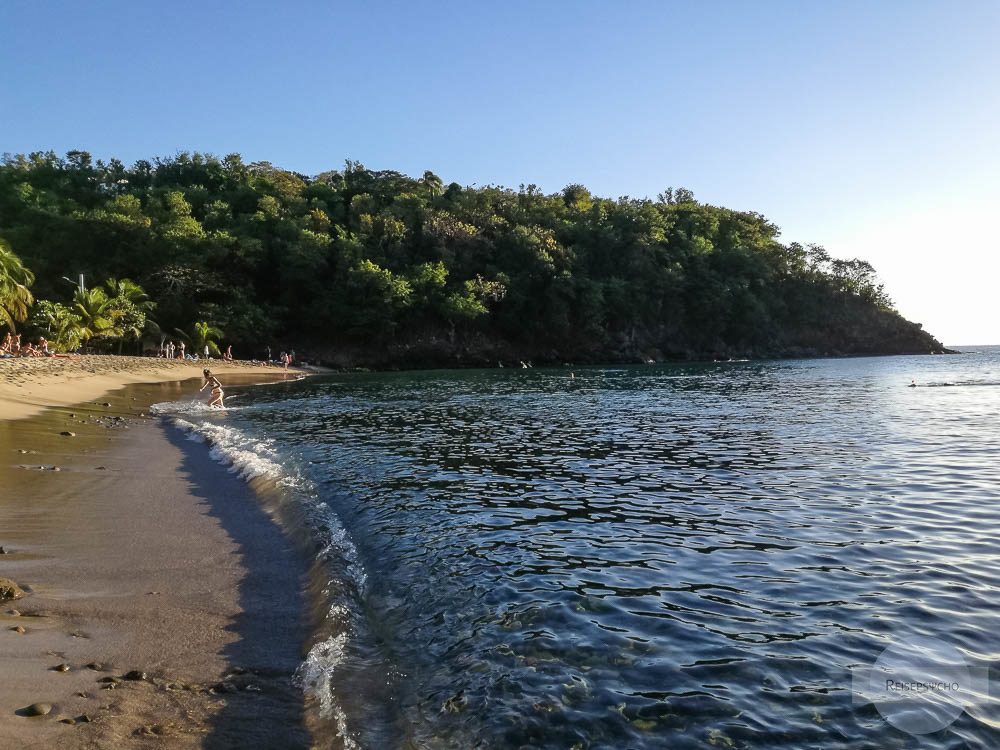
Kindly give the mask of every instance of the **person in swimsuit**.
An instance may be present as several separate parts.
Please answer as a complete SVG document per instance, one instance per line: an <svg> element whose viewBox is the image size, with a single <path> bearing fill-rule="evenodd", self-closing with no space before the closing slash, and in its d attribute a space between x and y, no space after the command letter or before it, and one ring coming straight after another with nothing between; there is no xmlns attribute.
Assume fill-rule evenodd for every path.
<svg viewBox="0 0 1000 750"><path fill-rule="evenodd" d="M44 357L67 359L77 360L78 358L68 354L60 354L55 352L49 348L49 344L46 339L44 337L40 338L37 351Z"/></svg>
<svg viewBox="0 0 1000 750"><path fill-rule="evenodd" d="M211 391L212 397L207 405L210 407L224 408L223 400L224 394L221 382L213 375L209 369L205 369L203 372L205 378L205 382L199 391L203 391L207 387L211 386Z"/></svg>

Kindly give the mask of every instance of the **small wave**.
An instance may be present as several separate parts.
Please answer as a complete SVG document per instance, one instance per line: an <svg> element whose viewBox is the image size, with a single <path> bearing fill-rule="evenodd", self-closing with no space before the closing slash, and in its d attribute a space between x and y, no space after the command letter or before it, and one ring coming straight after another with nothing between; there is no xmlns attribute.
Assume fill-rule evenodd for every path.
<svg viewBox="0 0 1000 750"><path fill-rule="evenodd" d="M204 422L198 425L179 417L173 420L174 425L188 434L190 440L207 444L210 448L210 454L213 459L248 481L262 477L273 480L277 485L301 489L306 489L303 482L295 475L287 471L277 459L272 440L262 440L254 438L233 427L209 422Z"/></svg>
<svg viewBox="0 0 1000 750"><path fill-rule="evenodd" d="M204 444L208 447L211 458L248 482L264 478L282 491L282 496L297 504L303 527L289 530L305 534L308 539L318 543L315 561L325 573L324 579L330 583L321 591L327 614L317 633L318 639L296 672L295 682L306 694L314 697L321 717L330 722L347 750L360 750L349 734L347 715L336 699L331 678L337 667L345 661L351 641L356 637L359 625L357 618L366 583L366 577L360 556L335 511L319 499L313 484L297 473L287 460L280 455L273 439L256 437L230 424L198 419L216 411L199 401L180 401L157 404L150 411L166 417L192 441Z"/></svg>
<svg viewBox="0 0 1000 750"><path fill-rule="evenodd" d="M296 685L317 700L321 716L334 722L338 736L343 742L345 750L361 750L349 735L346 715L336 700L331 686L333 675L338 666L344 662L347 643L347 633L340 633L314 645L304 661L297 670L294 679Z"/></svg>
<svg viewBox="0 0 1000 750"><path fill-rule="evenodd" d="M210 407L202 400L186 400L156 403L150 406L150 412L159 415L192 414L215 414L244 409L249 407L234 407L226 406L222 408ZM239 396L235 395L226 398L226 402Z"/></svg>

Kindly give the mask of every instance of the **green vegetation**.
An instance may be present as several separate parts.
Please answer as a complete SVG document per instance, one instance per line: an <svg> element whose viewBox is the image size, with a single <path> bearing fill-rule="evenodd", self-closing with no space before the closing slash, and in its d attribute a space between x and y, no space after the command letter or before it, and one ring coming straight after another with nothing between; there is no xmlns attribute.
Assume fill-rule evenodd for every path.
<svg viewBox="0 0 1000 750"><path fill-rule="evenodd" d="M516 190L446 184L429 170L416 180L394 171L372 171L356 162L310 178L260 162L246 165L236 153L221 159L196 153L125 166L117 160L94 163L87 152L71 151L63 159L50 152L4 157L0 169L0 234L11 243L0 248L0 322L22 321L31 303L32 268L39 302L31 321L65 348L86 340L108 348L112 341L159 339L148 317L152 312L163 331L184 331L197 352L225 337L244 356L260 356L267 345L346 364L494 364L498 359L548 361L623 361L674 357L934 351L942 345L897 314L868 262L832 259L821 247L779 243L777 227L760 215L702 204L685 189L668 189L655 200L598 198L581 185L570 185L558 194L543 194L533 184ZM66 277L80 272L108 283L70 298Z"/></svg>
<svg viewBox="0 0 1000 750"><path fill-rule="evenodd" d="M0 322L15 331L15 323L25 320L34 300L29 288L35 280L33 275L13 252L6 240L0 239Z"/></svg>

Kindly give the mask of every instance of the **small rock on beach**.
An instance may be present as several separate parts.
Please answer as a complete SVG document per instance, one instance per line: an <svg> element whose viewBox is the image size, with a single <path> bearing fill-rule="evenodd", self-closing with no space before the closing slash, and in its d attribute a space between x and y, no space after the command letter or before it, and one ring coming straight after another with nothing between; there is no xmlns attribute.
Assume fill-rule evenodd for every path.
<svg viewBox="0 0 1000 750"><path fill-rule="evenodd" d="M15 582L10 579L0 577L0 601L16 599L22 597L25 593Z"/></svg>

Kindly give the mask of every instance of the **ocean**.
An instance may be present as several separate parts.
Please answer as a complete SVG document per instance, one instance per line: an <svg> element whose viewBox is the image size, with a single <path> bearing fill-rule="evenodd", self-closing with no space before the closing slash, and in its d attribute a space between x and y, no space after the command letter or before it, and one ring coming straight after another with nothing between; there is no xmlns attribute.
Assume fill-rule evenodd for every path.
<svg viewBox="0 0 1000 750"><path fill-rule="evenodd" d="M1000 703L988 690L1000 656L1000 502L1000 347L964 347L962 355L668 364L664 365L339 374L265 386L227 388L229 410L209 413L200 401L159 404L170 429L177 427L286 508L276 516L314 558L312 637L298 673L321 748L579 748L991 748L1000 746Z"/></svg>

